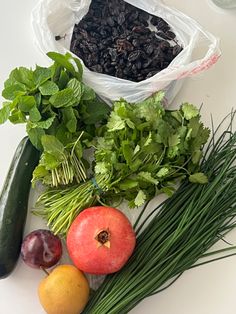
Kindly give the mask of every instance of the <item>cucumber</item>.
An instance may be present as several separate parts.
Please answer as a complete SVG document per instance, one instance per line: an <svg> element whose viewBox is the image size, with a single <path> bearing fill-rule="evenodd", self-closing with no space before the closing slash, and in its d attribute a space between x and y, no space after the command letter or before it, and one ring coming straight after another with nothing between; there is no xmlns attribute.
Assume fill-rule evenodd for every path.
<svg viewBox="0 0 236 314"><path fill-rule="evenodd" d="M31 184L32 174L39 161L39 157L40 153L36 149L31 143L27 137L25 137L18 146L16 150L7 175L0 197L0 279L8 276L13 270L17 262L20 253L22 240L27 214L28 200Z"/></svg>

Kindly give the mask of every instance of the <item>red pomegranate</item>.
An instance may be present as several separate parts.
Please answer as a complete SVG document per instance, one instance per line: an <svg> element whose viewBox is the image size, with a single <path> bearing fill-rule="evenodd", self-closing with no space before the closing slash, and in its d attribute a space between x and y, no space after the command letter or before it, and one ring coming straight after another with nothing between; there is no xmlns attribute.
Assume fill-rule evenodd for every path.
<svg viewBox="0 0 236 314"><path fill-rule="evenodd" d="M134 231L127 217L119 210L111 207L99 206L88 208L81 212L71 225L67 235L67 246L69 254L74 264L82 271L92 274L107 274L116 272L122 268L131 255L135 247L136 239Z"/></svg>

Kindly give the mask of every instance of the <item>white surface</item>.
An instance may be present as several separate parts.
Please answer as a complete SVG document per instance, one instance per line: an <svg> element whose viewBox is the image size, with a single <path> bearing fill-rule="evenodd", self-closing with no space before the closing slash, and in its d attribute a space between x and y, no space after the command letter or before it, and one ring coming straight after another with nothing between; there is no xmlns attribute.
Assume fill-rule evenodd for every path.
<svg viewBox="0 0 236 314"><path fill-rule="evenodd" d="M203 102L202 116L205 123L210 126L210 114L212 113L214 119L217 124L232 108L236 108L236 43L235 37L236 19L236 11L224 11L216 8L206 0L190 1L166 0L166 2L194 18L210 31L221 38L222 57L219 62L211 69L200 76L186 81L184 87L175 100L173 106L177 105L184 101L188 101L200 106ZM174 285L162 293L144 301L131 312L134 314L235 314L236 302L235 294L236 288L236 256L229 259L186 272ZM14 67L19 66L32 66L36 63L46 65L47 61L41 54L34 45L30 21L30 13L37 0L10 0L6 1L0 0L0 36L1 40L0 61L0 89L2 90L3 82ZM28 268L20 260L12 275L8 278L0 281L0 314L37 314L44 313L38 301L37 294L37 288L40 278L44 277L44 273ZM0 129L1 152L0 157L0 187L2 185L14 151L19 141L25 133L24 127L5 124ZM29 214L25 233L44 225ZM231 241L236 242L236 231L231 236Z"/></svg>

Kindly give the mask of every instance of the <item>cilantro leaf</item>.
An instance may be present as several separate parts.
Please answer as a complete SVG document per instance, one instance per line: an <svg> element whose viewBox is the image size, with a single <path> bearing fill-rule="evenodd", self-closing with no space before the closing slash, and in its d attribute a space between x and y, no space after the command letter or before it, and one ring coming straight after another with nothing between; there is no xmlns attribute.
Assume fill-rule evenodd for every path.
<svg viewBox="0 0 236 314"><path fill-rule="evenodd" d="M200 149L207 141L210 135L210 129L203 126L203 124L200 124L198 132L196 137L193 139L192 144L192 151Z"/></svg>
<svg viewBox="0 0 236 314"><path fill-rule="evenodd" d="M138 177L145 181L155 185L156 185L160 182L157 179L153 178L151 173L142 171L142 173L141 171L138 175Z"/></svg>
<svg viewBox="0 0 236 314"><path fill-rule="evenodd" d="M146 198L147 198L145 193L143 192L145 191L140 190L139 191L136 197L135 198L134 202L135 206L139 207L140 206L144 204L146 200Z"/></svg>
<svg viewBox="0 0 236 314"><path fill-rule="evenodd" d="M126 124L125 125L125 121L113 111L112 111L109 118L107 125L108 130L109 132L113 132L115 131L124 129Z"/></svg>
<svg viewBox="0 0 236 314"><path fill-rule="evenodd" d="M168 144L170 147L174 147L178 145L180 142L180 138L179 134L171 134L168 138Z"/></svg>
<svg viewBox="0 0 236 314"><path fill-rule="evenodd" d="M187 120L189 120L193 118L198 116L199 114L199 110L193 105L188 103L184 103L181 107L181 109L184 115L184 118Z"/></svg>
<svg viewBox="0 0 236 314"><path fill-rule="evenodd" d="M206 175L204 173L198 172L200 173L195 173L189 176L189 181L193 183L207 184L208 183L208 179Z"/></svg>
<svg viewBox="0 0 236 314"><path fill-rule="evenodd" d="M120 189L126 191L124 190L136 188L138 186L138 182L136 180L128 179L124 179L126 180L121 181L118 186Z"/></svg>
<svg viewBox="0 0 236 314"><path fill-rule="evenodd" d="M157 172L156 176L159 178L165 177L169 172L169 169L167 167L163 167Z"/></svg>
<svg viewBox="0 0 236 314"><path fill-rule="evenodd" d="M198 150L195 150L192 154L192 160L193 164L197 165L201 159L202 157L202 152L199 148Z"/></svg>
<svg viewBox="0 0 236 314"><path fill-rule="evenodd" d="M133 154L133 150L131 146L129 141L123 141L121 145L122 148L122 152L125 159L128 165L130 165L132 161Z"/></svg>
<svg viewBox="0 0 236 314"><path fill-rule="evenodd" d="M107 165L107 163L103 162L96 162L95 169L95 173L98 174L104 174L108 172Z"/></svg>

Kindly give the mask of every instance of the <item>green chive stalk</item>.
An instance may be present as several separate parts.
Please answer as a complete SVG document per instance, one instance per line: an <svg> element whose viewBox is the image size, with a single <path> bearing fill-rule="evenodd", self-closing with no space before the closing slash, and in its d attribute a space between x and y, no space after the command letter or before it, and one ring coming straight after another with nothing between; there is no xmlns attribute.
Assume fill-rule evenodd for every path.
<svg viewBox="0 0 236 314"><path fill-rule="evenodd" d="M155 294L168 287L186 270L216 260L229 256L236 255L236 248L232 246L216 251L206 252L220 240L224 240L225 235L235 228L236 223L236 133L232 129L235 113L232 113L228 128L219 135L222 124L215 131L207 148L201 164L201 171L208 175L209 184L201 185L195 184L185 181L173 196L158 206L144 220L142 212L136 224L137 244L134 253L128 262L119 272L108 276L100 287L92 296L82 314L126 314L145 298Z"/></svg>

